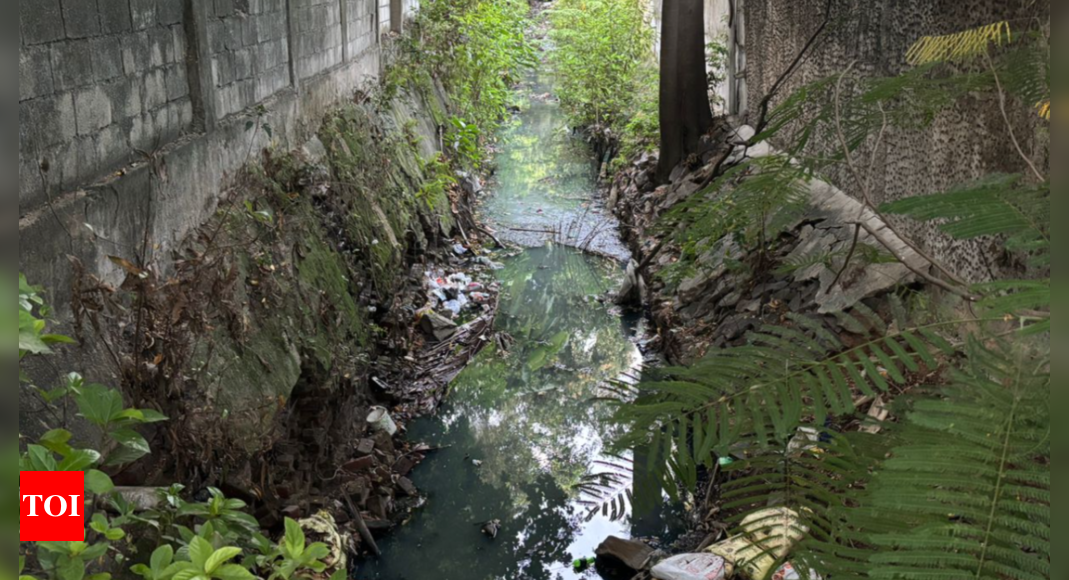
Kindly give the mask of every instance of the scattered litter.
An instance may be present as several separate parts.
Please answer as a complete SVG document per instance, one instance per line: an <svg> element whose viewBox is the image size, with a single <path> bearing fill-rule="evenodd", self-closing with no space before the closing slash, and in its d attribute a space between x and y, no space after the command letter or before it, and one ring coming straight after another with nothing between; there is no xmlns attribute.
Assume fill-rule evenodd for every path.
<svg viewBox="0 0 1069 580"><path fill-rule="evenodd" d="M812 427L800 427L797 431L796 435L789 444L787 450L788 454L792 454L803 451L817 451L821 440L820 431Z"/></svg>
<svg viewBox="0 0 1069 580"><path fill-rule="evenodd" d="M670 558L656 565L652 570L653 577L658 580L724 580L727 576L727 564L724 558L710 553L703 553L699 554L684 554Z"/></svg>
<svg viewBox="0 0 1069 580"><path fill-rule="evenodd" d="M776 564L786 558L797 543L801 541L809 533L809 529L801 523L798 513L788 508L770 508L750 515L741 522L739 535L709 548L708 552L724 559L727 563L727 576L741 575L747 578L767 578L775 568Z"/></svg>
<svg viewBox="0 0 1069 580"><path fill-rule="evenodd" d="M472 465L478 468L482 466L483 464L484 463L480 460L472 460Z"/></svg>
<svg viewBox="0 0 1069 580"><path fill-rule="evenodd" d="M573 565L573 569L577 572L581 573L587 570L596 564L596 558L587 558L585 559L578 559L574 561Z"/></svg>
<svg viewBox="0 0 1069 580"><path fill-rule="evenodd" d="M802 577L801 572L795 569L791 563L786 563L773 575L771 580L804 580ZM816 572L810 571L807 580L823 580Z"/></svg>
<svg viewBox="0 0 1069 580"><path fill-rule="evenodd" d="M454 245L453 250L458 256L462 256L468 253L468 249L463 246L463 245L458 243Z"/></svg>
<svg viewBox="0 0 1069 580"><path fill-rule="evenodd" d="M482 533L486 535L492 539L496 539L500 532L501 524L500 520L495 519L485 523L482 528Z"/></svg>
<svg viewBox="0 0 1069 580"><path fill-rule="evenodd" d="M398 427L389 414L388 410L382 407L373 407L367 418L367 422L374 430L387 433L391 437L395 435L398 431Z"/></svg>

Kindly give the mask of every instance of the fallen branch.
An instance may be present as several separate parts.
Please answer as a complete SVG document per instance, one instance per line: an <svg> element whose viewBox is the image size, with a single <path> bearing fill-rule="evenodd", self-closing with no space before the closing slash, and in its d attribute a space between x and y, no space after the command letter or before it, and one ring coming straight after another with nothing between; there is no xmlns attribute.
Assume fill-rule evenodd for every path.
<svg viewBox="0 0 1069 580"><path fill-rule="evenodd" d="M363 518L361 512L357 509L348 495L343 495L347 504L362 540L368 545L376 557L380 557L382 554Z"/></svg>

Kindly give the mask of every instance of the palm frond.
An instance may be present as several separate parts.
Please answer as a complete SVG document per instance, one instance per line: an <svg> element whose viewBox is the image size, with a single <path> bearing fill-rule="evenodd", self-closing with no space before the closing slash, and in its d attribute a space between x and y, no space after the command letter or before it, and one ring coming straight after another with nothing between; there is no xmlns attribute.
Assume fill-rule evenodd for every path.
<svg viewBox="0 0 1069 580"><path fill-rule="evenodd" d="M914 66L918 66L938 62L960 62L982 54L993 44L1001 46L1012 41L1013 36L1009 22L1004 21L949 35L937 36L926 36L917 41L908 51L906 57L908 63Z"/></svg>

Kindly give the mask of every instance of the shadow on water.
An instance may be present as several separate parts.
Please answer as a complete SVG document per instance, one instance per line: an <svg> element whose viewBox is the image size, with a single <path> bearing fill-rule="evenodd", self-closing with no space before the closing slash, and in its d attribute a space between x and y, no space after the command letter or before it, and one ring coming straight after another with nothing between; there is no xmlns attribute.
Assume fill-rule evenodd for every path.
<svg viewBox="0 0 1069 580"><path fill-rule="evenodd" d="M593 471L627 461L605 455L605 443L613 434L607 419L612 410L591 400L606 395L601 385L635 368L642 359L632 339L634 322L621 319L594 298L613 284L620 273L616 263L558 246L530 250L509 260L500 275L504 292L497 328L516 339L509 353L487 348L456 380L448 403L437 418L422 420L411 427L410 438L446 448L432 454L414 474L415 483L428 497L427 505L408 524L383 543L384 557L364 565L356 577L368 580L546 580L596 577L594 572L575 573L570 565L574 559L592 556L597 545L609 535L630 536L630 520L599 513L588 521L591 508L576 486ZM500 519L501 533L495 541L481 534L481 523Z"/></svg>

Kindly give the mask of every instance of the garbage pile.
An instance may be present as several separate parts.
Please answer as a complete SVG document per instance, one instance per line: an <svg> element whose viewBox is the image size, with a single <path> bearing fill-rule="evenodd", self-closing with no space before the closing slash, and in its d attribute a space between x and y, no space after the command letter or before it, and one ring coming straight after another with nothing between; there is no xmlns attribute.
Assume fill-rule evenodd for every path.
<svg viewBox="0 0 1069 580"><path fill-rule="evenodd" d="M481 279L477 280L465 272L446 273L433 270L425 272L423 284L427 299L425 306L417 312L421 328L428 337L439 342L443 342L453 337L462 324L490 312L495 298L500 290L500 284L494 280L491 272L503 267L484 256L474 257L468 269Z"/></svg>
<svg viewBox="0 0 1069 580"><path fill-rule="evenodd" d="M787 558L794 546L808 534L808 529L800 523L798 513L786 508L772 508L752 514L743 521L737 536L710 547L706 552L680 555L663 561L652 568L652 577L657 580L726 580L730 578L760 579L769 577L769 573L776 570L771 577L775 580L803 580L801 574L790 562L776 568L777 563ZM804 580L822 580L816 574L812 573Z"/></svg>

